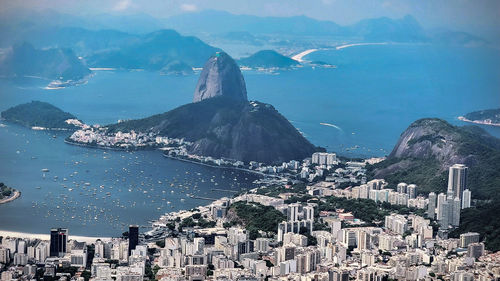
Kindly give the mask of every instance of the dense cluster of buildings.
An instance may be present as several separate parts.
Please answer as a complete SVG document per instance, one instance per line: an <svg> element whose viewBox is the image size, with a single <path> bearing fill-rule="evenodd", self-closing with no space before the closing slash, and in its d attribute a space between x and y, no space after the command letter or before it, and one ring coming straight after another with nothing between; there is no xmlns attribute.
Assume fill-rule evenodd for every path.
<svg viewBox="0 0 500 281"><path fill-rule="evenodd" d="M80 129L76 131L68 138L69 142L86 145L96 146L106 148L131 149L137 149L149 147L167 147L172 146L177 147L180 149L190 144L182 139L163 137L158 136L153 133L143 133L141 132L137 133L133 130L129 132L123 132L119 131L115 133L109 133L107 128L96 125L91 126L89 125L83 124Z"/></svg>
<svg viewBox="0 0 500 281"><path fill-rule="evenodd" d="M415 184L400 183L392 190L384 179L366 181L364 163L350 162L340 164L333 153L318 153L304 162L292 161L279 165L283 170L294 171L299 175L305 170L316 176L322 172L322 180L309 183L305 192L314 200L286 202L296 194L285 191L274 197L259 194L259 187L232 198L223 198L196 209L167 213L154 222L151 231L140 235L138 226L130 225L127 238L100 239L87 243L70 240L67 228L51 229L50 240L3 237L0 247L1 280L28 280L46 277L63 280L140 281L153 278L162 281L225 280L252 281L276 280L319 281L375 280L449 280L453 281L472 280L500 280L500 254L487 252L479 233L462 233L459 238L448 238L447 233L460 222L460 209L471 207L470 192L466 187L467 167L460 165L451 166L447 194L422 196ZM405 214L394 212L387 215L382 222L361 222L353 214L340 209L333 211L320 211L318 201L327 200L330 196L372 200L376 202L407 206L425 210L425 216L409 213ZM252 235L238 220L231 206L237 202L271 207L283 215L284 220L277 223L275 231L267 232L260 230ZM439 231L432 226L435 219L440 224ZM248 163L255 169L263 168L257 163ZM208 227L199 226L202 219ZM67 268L76 268L73 272Z"/></svg>

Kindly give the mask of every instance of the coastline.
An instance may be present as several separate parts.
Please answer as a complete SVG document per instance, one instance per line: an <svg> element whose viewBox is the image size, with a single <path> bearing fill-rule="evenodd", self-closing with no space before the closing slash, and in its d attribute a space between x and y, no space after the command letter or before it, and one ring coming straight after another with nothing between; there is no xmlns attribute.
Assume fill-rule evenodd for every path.
<svg viewBox="0 0 500 281"><path fill-rule="evenodd" d="M151 147L140 149L133 149L119 148L100 146L94 146L86 144L75 142L65 139L64 142L68 144L73 145L89 148L98 149L118 151L129 151L152 150L160 150L163 156L170 159L182 161L194 164L210 167L222 169L230 169L237 170L254 174L264 177L282 178L280 176L267 174L257 171L243 168L226 166L221 166L213 165L192 160L182 158L168 155L164 153L161 149L157 148Z"/></svg>
<svg viewBox="0 0 500 281"><path fill-rule="evenodd" d="M304 61L303 58L304 57L309 54L315 52L319 50L320 49L309 49L307 50L302 52L291 57L294 61L295 60L299 62L303 62Z"/></svg>
<svg viewBox="0 0 500 281"><path fill-rule="evenodd" d="M21 192L17 190L15 190L13 195L7 198L2 199L0 200L0 204L3 204L8 203L20 197L21 196Z"/></svg>
<svg viewBox="0 0 500 281"><path fill-rule="evenodd" d="M5 230L0 230L0 236L7 237L25 238L30 239L37 239L49 241L50 239L50 234L27 233L23 232L7 231ZM111 241L112 237L95 237L85 236L71 235L69 236L70 240L75 240L81 242L93 243L97 240L99 239L103 241Z"/></svg>
<svg viewBox="0 0 500 281"><path fill-rule="evenodd" d="M257 171L247 169L243 168L224 166L218 166L200 162L182 158L178 157L171 156L164 154L163 155L164 157L172 159L186 162L205 166L222 169L232 169L242 171L259 175L265 177L271 177L280 178L279 176L275 175L264 174L264 173Z"/></svg>
<svg viewBox="0 0 500 281"><path fill-rule="evenodd" d="M491 126L500 127L500 123L490 123L486 122L483 120L472 120L468 119L463 116L459 116L458 119L459 120L465 122L481 125L486 125Z"/></svg>

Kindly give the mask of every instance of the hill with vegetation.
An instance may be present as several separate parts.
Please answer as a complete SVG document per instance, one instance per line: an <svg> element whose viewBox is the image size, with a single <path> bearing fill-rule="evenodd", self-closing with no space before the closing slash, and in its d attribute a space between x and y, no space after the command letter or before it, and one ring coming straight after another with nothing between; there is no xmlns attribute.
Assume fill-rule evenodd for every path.
<svg viewBox="0 0 500 281"><path fill-rule="evenodd" d="M12 195L12 194L15 190L14 189L7 186L4 183L0 182L0 200L1 200L8 197Z"/></svg>
<svg viewBox="0 0 500 281"><path fill-rule="evenodd" d="M278 230L278 224L287 219L286 216L271 206L266 206L254 202L248 203L240 201L231 205L228 214L232 224L238 224L244 226L250 234L250 239L254 239L258 237L258 232L262 231L276 234Z"/></svg>
<svg viewBox="0 0 500 281"><path fill-rule="evenodd" d="M500 200L497 198L488 203L478 205L477 207L465 209L461 211L460 223L459 227L450 234L449 236L458 238L460 234L470 232L476 232L481 234L480 240L485 242L485 246L488 250L495 251L500 251L500 221L497 216L500 211Z"/></svg>
<svg viewBox="0 0 500 281"><path fill-rule="evenodd" d="M477 206L462 210L459 227L450 235L456 237L463 232L474 231L480 233L485 241L487 249L495 251L500 250L499 220L495 217L500 210L500 164L500 139L491 136L484 130L476 126L454 126L441 119L422 119L414 122L402 134L397 144L387 159L374 165L367 166L371 178L385 178L393 188L400 182L414 183L418 185L420 193L437 192L445 192L447 187L449 166L459 163L469 166L467 185L471 192Z"/></svg>
<svg viewBox="0 0 500 281"><path fill-rule="evenodd" d="M36 49L29 43L15 45L6 52L0 57L0 75L8 78L23 77L38 77L52 80L69 81L75 81L83 79L91 73L88 67L75 55L71 49L56 48L44 49Z"/></svg>
<svg viewBox="0 0 500 281"><path fill-rule="evenodd" d="M385 178L393 187L400 182L405 182L417 184L420 192L425 193L432 192L444 192L447 186L448 168L454 164L464 164L469 167L467 186L471 189L473 199L491 199L492 195L496 195L500 189L500 140L492 136L482 129L476 126L454 126L441 119L421 119L413 123L402 133L400 138L393 150L386 160L374 165L368 166L370 176L374 178Z"/></svg>
<svg viewBox="0 0 500 281"><path fill-rule="evenodd" d="M478 122L486 124L500 124L500 109L488 109L490 110L485 110L477 111L469 113L464 116L467 120L474 122Z"/></svg>
<svg viewBox="0 0 500 281"><path fill-rule="evenodd" d="M69 119L77 119L75 116L56 107L48 103L39 101L32 101L32 102L19 105L10 108L2 112L1 115L6 121L14 123L27 127L41 127L51 129L66 129L70 130L78 128L75 126L64 122Z"/></svg>
<svg viewBox="0 0 500 281"><path fill-rule="evenodd" d="M168 112L137 120L131 120L107 126L110 133L114 133L119 131L126 132L133 130L137 132L152 132L158 135L173 138L183 138L194 143L189 152L195 154L216 157L223 157L245 161L257 161L267 163L273 163L309 157L317 149L298 132L296 128L271 105L258 102L237 101L222 97L204 100L200 102L184 105Z"/></svg>
<svg viewBox="0 0 500 281"><path fill-rule="evenodd" d="M242 58L238 61L239 65L254 68L280 68L285 69L300 65L300 63L296 61L273 50L262 50L248 57Z"/></svg>

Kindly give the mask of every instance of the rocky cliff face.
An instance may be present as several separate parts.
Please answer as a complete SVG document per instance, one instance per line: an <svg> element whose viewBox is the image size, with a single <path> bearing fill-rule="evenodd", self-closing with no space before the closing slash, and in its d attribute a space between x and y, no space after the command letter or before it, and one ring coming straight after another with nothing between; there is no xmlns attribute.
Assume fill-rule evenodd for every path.
<svg viewBox="0 0 500 281"><path fill-rule="evenodd" d="M390 159L399 158L434 159L438 160L442 164L443 168L458 163L470 164L474 159L474 155L464 155L458 151L461 145L462 135L459 128L455 127L444 121L439 119L421 119L411 124L401 135L396 145L388 158Z"/></svg>
<svg viewBox="0 0 500 281"><path fill-rule="evenodd" d="M386 160L371 167L370 174L375 178L384 178L394 185L401 181L418 184L422 192L442 192L446 189L448 168L454 164L466 164L469 168L469 186L473 192L473 197L484 198L490 191L495 189L500 179L500 167L497 163L500 158L500 140L490 135L481 128L474 126L466 126L462 127L454 126L441 119L422 119L414 122L403 132L393 150Z"/></svg>
<svg viewBox="0 0 500 281"><path fill-rule="evenodd" d="M237 64L230 56L223 52L218 52L206 62L200 75L194 94L193 102L198 102L210 98L219 97L223 97L239 101L247 101L247 95L245 81Z"/></svg>

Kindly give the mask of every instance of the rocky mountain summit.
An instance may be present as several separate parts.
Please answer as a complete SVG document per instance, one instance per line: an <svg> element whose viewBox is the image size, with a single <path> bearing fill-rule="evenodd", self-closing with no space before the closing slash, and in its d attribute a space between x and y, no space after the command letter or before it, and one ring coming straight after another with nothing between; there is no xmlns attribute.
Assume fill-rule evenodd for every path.
<svg viewBox="0 0 500 281"><path fill-rule="evenodd" d="M204 66L197 84L194 94L193 102L198 102L210 98L223 96L237 101L247 101L247 94L245 82L238 65L236 63L229 55L223 52L217 52L214 56L210 57Z"/></svg>

